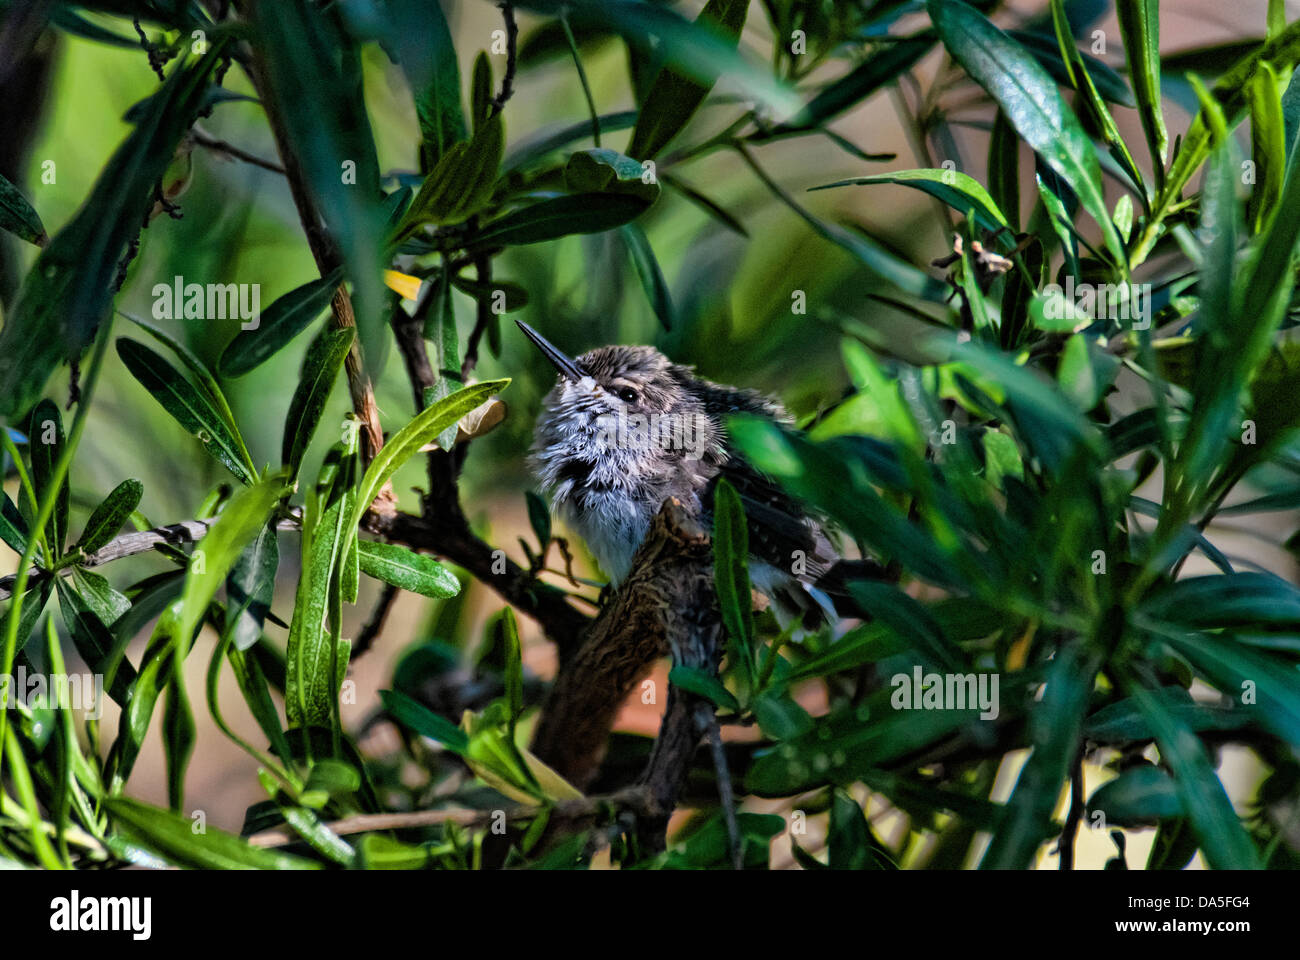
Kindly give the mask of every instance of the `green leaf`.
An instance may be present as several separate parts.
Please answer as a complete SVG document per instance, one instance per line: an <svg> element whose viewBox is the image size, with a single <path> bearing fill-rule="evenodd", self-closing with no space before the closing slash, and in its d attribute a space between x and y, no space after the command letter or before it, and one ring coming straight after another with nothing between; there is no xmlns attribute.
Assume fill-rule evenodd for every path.
<svg viewBox="0 0 1300 960"><path fill-rule="evenodd" d="M490 202L504 152L505 136L503 114L480 105L475 109L474 132L470 141L455 144L449 148L426 178L407 212L398 236L406 236L425 223L443 224L460 223L481 210ZM491 70L486 53L480 53L475 63L473 80L474 102L481 105L490 100L492 83Z"/></svg>
<svg viewBox="0 0 1300 960"><path fill-rule="evenodd" d="M228 615L237 612L232 630L232 642L238 651L247 651L262 637L262 627L271 606L279 563L279 547L276 518L272 517L249 545L245 547L234 564L226 581Z"/></svg>
<svg viewBox="0 0 1300 960"><path fill-rule="evenodd" d="M777 740L793 739L805 735L813 729L814 723L813 719L798 703L788 696L779 696L770 691L766 691L753 701L754 714L763 733Z"/></svg>
<svg viewBox="0 0 1300 960"><path fill-rule="evenodd" d="M778 80L774 79L769 68L752 64L737 51L735 40L714 30L691 23L667 7L633 0L525 0L517 6L554 16L566 13L572 20L593 28L606 27L618 32L633 44L644 45L649 37L654 37L665 66L710 87L719 77L726 77L730 87L748 99L756 101L768 108L771 116L779 122L801 108L799 98Z"/></svg>
<svg viewBox="0 0 1300 960"><path fill-rule="evenodd" d="M1243 706L1233 707L1254 718L1260 726L1270 730L1290 744L1300 744L1300 685L1296 681L1300 673L1293 664L1243 645L1228 635L1211 637L1190 633L1166 633L1165 640L1218 688Z"/></svg>
<svg viewBox="0 0 1300 960"><path fill-rule="evenodd" d="M11 419L34 403L59 361L81 356L109 307L121 259L154 202L154 192L179 143L204 105L209 77L224 54L225 39L215 39L201 61L179 63L131 133L106 164L86 203L43 250L25 279L0 334L0 416Z"/></svg>
<svg viewBox="0 0 1300 960"><path fill-rule="evenodd" d="M864 870L897 869L889 857L878 845L872 836L863 810L852 797L842 790L833 791L828 839L830 869L844 870Z"/></svg>
<svg viewBox="0 0 1300 960"><path fill-rule="evenodd" d="M537 494L529 489L525 494L530 524L538 540L540 548L544 550L551 540L552 526L550 512L546 502Z"/></svg>
<svg viewBox="0 0 1300 960"><path fill-rule="evenodd" d="M1020 184L1019 139L1003 111L999 108L993 122L988 152L989 195L997 210L1002 210L1014 232L1019 232L1020 216Z"/></svg>
<svg viewBox="0 0 1300 960"><path fill-rule="evenodd" d="M1117 262L1124 262L1124 247L1111 221L1102 188L1100 168L1093 147L1074 114L1065 103L1055 83L1033 56L976 10L960 0L927 0L927 8L945 46L967 73L995 99L1022 138L1075 191L1084 207L1101 226L1106 245Z"/></svg>
<svg viewBox="0 0 1300 960"><path fill-rule="evenodd" d="M1029 723L1033 751L1022 769L1006 808L1006 813L980 864L980 869L1024 869L1030 866L1039 847L1052 830L1052 817L1064 783L1079 750L1081 724L1099 667L1098 657L1076 645L1058 651L1049 670L1042 699L1031 707Z"/></svg>
<svg viewBox="0 0 1300 960"><path fill-rule="evenodd" d="M291 478L296 478L301 467L302 460L319 424L321 415L340 371L355 339L354 329L350 328L332 328L324 331L311 345L304 360L300 377L286 415L282 445L282 460Z"/></svg>
<svg viewBox="0 0 1300 960"><path fill-rule="evenodd" d="M359 555L356 544L356 473L358 469L359 431L348 430L346 441L333 445L317 480L314 499L309 499L304 515L304 534L302 544L302 567L286 649L286 715L291 726L325 726L335 724L337 702L336 678L340 683L343 677L336 673L340 634L343 568Z"/></svg>
<svg viewBox="0 0 1300 960"><path fill-rule="evenodd" d="M280 119L316 210L325 220L351 286L351 297L362 355L369 364L379 359L388 331L382 275L385 219L381 201L379 166L364 98L359 44L343 30L337 11L326 11L307 0L255 0L250 5L253 44L258 48L266 73L265 109Z"/></svg>
<svg viewBox="0 0 1300 960"><path fill-rule="evenodd" d="M17 507L5 492L0 489L0 538L15 552L21 556L26 550L28 535L27 523Z"/></svg>
<svg viewBox="0 0 1300 960"><path fill-rule="evenodd" d="M1163 182L1163 167L1167 161L1168 137L1164 122L1161 98L1158 0L1116 0L1116 9L1130 75L1137 101L1141 120L1159 182Z"/></svg>
<svg viewBox="0 0 1300 960"><path fill-rule="evenodd" d="M1147 717L1155 736L1162 760L1172 769L1182 805L1201 842L1201 848L1211 869L1256 869L1260 866L1258 854L1249 834L1242 825L1199 739L1149 691L1132 684L1127 691Z"/></svg>
<svg viewBox="0 0 1300 960"><path fill-rule="evenodd" d="M461 389L429 406L389 439L371 463L362 480L354 513L348 525L349 535L354 537L356 529L382 487L398 468L438 435L508 385L509 378L482 382Z"/></svg>
<svg viewBox="0 0 1300 960"><path fill-rule="evenodd" d="M109 543L118 533L138 506L143 494L143 485L139 480L129 479L116 486L95 509L86 523L76 548L86 554L90 554Z"/></svg>
<svg viewBox="0 0 1300 960"><path fill-rule="evenodd" d="M843 180L809 189L815 191L845 186L889 183L912 187L936 197L964 216L973 210L980 229L992 231L1008 226L1007 219L982 185L967 174L947 169L916 169Z"/></svg>
<svg viewBox="0 0 1300 960"><path fill-rule="evenodd" d="M186 649L195 631L200 625L213 598L247 545L264 530L273 512L287 490L282 476L272 476L236 494L218 516L204 537L197 543L191 556L178 604L174 635L179 648Z"/></svg>
<svg viewBox="0 0 1300 960"><path fill-rule="evenodd" d="M259 869L282 870L319 869L319 863L273 850L254 847L237 837L209 825L204 833L195 833L192 819L125 797L106 798L104 803L113 821L137 842L175 864L196 869Z"/></svg>
<svg viewBox="0 0 1300 960"><path fill-rule="evenodd" d="M385 8L388 31L387 44L393 49L414 97L423 142L421 151L425 169L433 169L444 154L452 145L466 138L466 126L461 104L460 76L454 43L439 0L388 0Z"/></svg>
<svg viewBox="0 0 1300 960"><path fill-rule="evenodd" d="M702 668L679 664L670 669L669 682L673 685L708 700L716 706L736 712L740 711L740 705L733 695L725 687L720 680Z"/></svg>
<svg viewBox="0 0 1300 960"><path fill-rule="evenodd" d="M196 737L196 728L181 673L174 670L165 693L162 729L169 806L175 812L182 813L184 805L184 783L185 775L193 750Z"/></svg>
<svg viewBox="0 0 1300 960"><path fill-rule="evenodd" d="M363 540L358 542L360 567L363 573L403 589L436 599L445 599L459 593L461 585L454 575L432 557L414 552L402 546Z"/></svg>
<svg viewBox="0 0 1300 960"><path fill-rule="evenodd" d="M0 228L16 234L20 238L40 246L44 245L48 238L40 218L19 190L8 180L0 175Z"/></svg>
<svg viewBox="0 0 1300 960"><path fill-rule="evenodd" d="M135 378L181 426L198 439L209 454L247 484L256 483L256 471L243 458L243 444L232 432L221 415L206 396L198 390L160 355L135 341L120 337L116 342L118 355Z"/></svg>
<svg viewBox="0 0 1300 960"><path fill-rule="evenodd" d="M1104 815L1107 826L1136 827L1152 825L1163 819L1182 816L1185 812L1175 781L1160 768L1150 765L1142 765L1125 771L1093 793L1087 804L1088 813L1100 812Z"/></svg>
<svg viewBox="0 0 1300 960"><path fill-rule="evenodd" d="M773 135L816 128L867 99L881 89L897 80L899 76L909 70L934 47L937 38L932 30L925 30L906 38L897 39L881 48L844 76L822 88L814 98L793 118L775 127L768 136L761 134L752 137L756 142Z"/></svg>
<svg viewBox="0 0 1300 960"><path fill-rule="evenodd" d="M504 654L502 677L505 689L505 698L509 719L508 728L510 735L514 736L515 724L524 709L522 649L516 620L512 609L508 606L503 609L497 625Z"/></svg>
<svg viewBox="0 0 1300 960"><path fill-rule="evenodd" d="M468 751L469 737L466 732L421 704L402 693L388 690L381 690L379 694L385 710L400 724L417 733L438 741L454 753L464 756Z"/></svg>
<svg viewBox="0 0 1300 960"><path fill-rule="evenodd" d="M1057 378L1062 390L1076 405L1083 412L1091 411L1103 398L1117 375L1121 364L1120 358L1106 352L1096 343L1096 338L1080 333L1073 336L1067 341L1058 367Z"/></svg>
<svg viewBox="0 0 1300 960"><path fill-rule="evenodd" d="M1242 572L1229 575L1213 575L1185 578L1153 592L1143 601L1141 612L1146 616L1197 628L1244 627L1300 630L1300 589L1271 573Z"/></svg>
<svg viewBox="0 0 1300 960"><path fill-rule="evenodd" d="M707 97L717 78L700 80L666 66L657 76L645 97L627 149L628 154L641 160L651 160L683 129ZM720 41L733 47L738 45L749 5L749 0L708 0L694 24L698 29L711 31Z"/></svg>
<svg viewBox="0 0 1300 960"><path fill-rule="evenodd" d="M1194 732L1239 729L1250 723L1248 710L1232 709L1196 702L1186 690L1178 686L1171 686L1152 691L1153 696L1161 700L1166 710ZM1084 736L1091 741L1102 744L1122 744L1127 742L1153 739L1154 735L1144 713L1132 699L1126 698L1098 710L1088 717L1083 727Z"/></svg>
<svg viewBox="0 0 1300 960"><path fill-rule="evenodd" d="M627 224L643 213L648 207L643 199L632 195L592 193L550 198L529 205L486 224L467 242L466 251L473 252L486 249L544 242L571 235L603 232Z"/></svg>
<svg viewBox="0 0 1300 960"><path fill-rule="evenodd" d="M1255 182L1249 194L1248 205L1248 217L1255 231L1263 230L1281 198L1287 157L1278 75L1266 61L1250 80L1246 93L1251 115L1252 158L1255 166Z"/></svg>
<svg viewBox="0 0 1300 960"><path fill-rule="evenodd" d="M620 229L639 280L656 315L665 330L672 330L674 309L667 283L647 237L639 225L631 222Z"/></svg>
<svg viewBox="0 0 1300 960"><path fill-rule="evenodd" d="M631 196L642 200L647 207L655 202L661 191L657 178L650 176L639 161L610 149L595 148L572 153L563 170L566 188L573 194L602 194Z"/></svg>
<svg viewBox="0 0 1300 960"><path fill-rule="evenodd" d="M746 675L752 678L753 662L751 645L753 633L751 584L748 569L748 534L746 518L739 494L725 479L719 478L714 489L712 545L713 549L715 586L721 615L729 637L735 665L744 670Z"/></svg>
<svg viewBox="0 0 1300 960"><path fill-rule="evenodd" d="M341 799L361 789L361 776L351 764L342 761L330 759L320 759L313 764L304 785L301 797L303 803L315 809L321 808L331 799Z"/></svg>
<svg viewBox="0 0 1300 960"><path fill-rule="evenodd" d="M232 378L243 376L267 360L285 346L328 307L341 280L341 271L336 271L328 276L311 281L280 296L262 313L257 328L242 331L234 337L224 350L220 362L220 370L223 376Z"/></svg>
<svg viewBox="0 0 1300 960"><path fill-rule="evenodd" d="M28 425L29 451L32 468L32 482L37 495L42 501L51 495L50 489L58 460L66 441L61 415L57 405L44 398L34 408ZM56 505L47 523L46 534L50 549L57 556L61 556L68 531L68 520L70 496L68 479L65 474L53 495L56 499Z"/></svg>

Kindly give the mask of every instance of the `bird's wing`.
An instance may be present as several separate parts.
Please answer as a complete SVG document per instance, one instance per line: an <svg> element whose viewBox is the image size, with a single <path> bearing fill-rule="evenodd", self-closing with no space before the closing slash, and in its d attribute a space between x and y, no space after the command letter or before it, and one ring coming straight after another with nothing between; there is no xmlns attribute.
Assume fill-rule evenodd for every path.
<svg viewBox="0 0 1300 960"><path fill-rule="evenodd" d="M802 505L771 480L742 458L733 455L720 465L719 471L705 489L701 504L712 518L714 489L719 478L725 478L739 495L746 515L749 551L755 557L785 571L799 570L798 579L812 582L822 576L838 558L837 553L816 520L809 515Z"/></svg>

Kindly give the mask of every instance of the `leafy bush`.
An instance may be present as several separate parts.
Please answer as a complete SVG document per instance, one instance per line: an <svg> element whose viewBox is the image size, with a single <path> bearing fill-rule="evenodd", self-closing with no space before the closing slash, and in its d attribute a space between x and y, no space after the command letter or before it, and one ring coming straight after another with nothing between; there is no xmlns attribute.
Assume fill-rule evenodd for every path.
<svg viewBox="0 0 1300 960"><path fill-rule="evenodd" d="M1262 40L1162 58L1156 0L1116 0L1126 72L1079 48L1104 4L1049 2L1040 17L1015 25L999 4L710 0L694 20L661 3L588 1L504 3L497 35L455 38L436 0L49 3L44 29L99 44L144 48L159 80L76 212L52 236L20 189L0 179L0 225L39 250L6 303L0 338L0 416L13 497L0 504L0 536L19 559L5 594L0 673L67 677L68 641L122 711L113 735L48 694L0 711L0 858L49 868L159 862L214 868L575 866L607 848L613 861L650 867L767 866L778 833L804 868L1029 868L1050 844L1070 867L1079 828L1112 830L1122 868L1128 829L1157 829L1146 867L1296 867L1300 728L1300 590L1215 545L1218 518L1290 512L1300 505L1300 361L1291 342L1300 187L1296 146L1300 31L1273 2ZM659 260L670 240L652 228L665 204L682 203L719 232L757 244L740 217L688 179L690 167L729 152L828 249L850 258L853 295L790 289L752 356L768 366L809 340L831 340L791 402L799 428L739 415L727 424L736 449L885 571L842 586L867 616L801 632L749 611L741 502L719 497L717 561L729 642L720 678L678 664L672 681L760 735L720 752L740 794L779 799L787 816L720 810L716 762L702 752L681 799L700 813L661 852L638 842L627 792L650 750L644 738L615 735L597 786L584 795L525 750L521 734L543 692L524 668L514 609L539 622L567 660L588 621L569 598L591 584L552 575L555 555L572 560L540 499L527 500L537 547L521 540L525 567L481 538L460 503L466 456L518 458L530 405L550 375L503 344L502 314L564 315L553 241L585 234L592 263L634 283L666 346L687 357L724 340L701 302L725 271L671 285ZM319 275L250 316L229 309L217 348L119 306L147 289L187 320L191 294L136 256L169 222L202 152L259 164L283 178ZM917 190L955 242L925 270L863 225L825 220L759 162L766 144L802 138L805 170L882 162L830 125L887 89L907 108L919 149L957 155L952 109L987 108L987 183L949 163L816 183L816 190ZM138 509L148 485L124 478L96 505L77 450L116 360L228 475L188 491L194 519L162 527ZM268 799L247 811L243 839L191 823L184 788L197 725L182 669L205 625L215 633L203 695L215 724L255 759ZM369 646L399 590L439 601L434 633L406 651L375 719L403 732L401 756L366 751L340 714L351 659ZM383 172L364 77L379 49L400 69L415 104L408 171ZM506 104L555 58L569 58L589 112L519 138L506 135ZM206 133L200 122L253 96L279 157L270 162ZM238 380L282 353L307 327L315 327L296 378L240 416ZM160 704L170 810L131 797L131 776ZM462 586L475 580L499 597L479 659L467 663ZM597 116L590 65L624 53L631 110ZM1239 813L1215 769L1222 748L1247 750L1266 773ZM376 399L375 384L394 345L416 409L409 420ZM1169 129L1161 89L1182 74L1198 108L1185 131ZM237 735L216 697L229 670L261 735ZM114 586L96 568L149 550L158 554L148 574ZM369 579L384 585L355 649L343 630ZM396 473L421 459L427 472L417 513L401 509ZM278 464L254 458L269 410L284 416ZM300 541L296 591L277 587L283 537ZM881 837L863 811L867 797L889 805L899 829ZM340 432L326 411L335 381L346 380L351 410ZM67 429L50 378L72 362ZM144 476L154 472L146 433L125 422ZM481 347L516 380L476 378ZM1135 109L1146 143L1127 143L1115 120ZM915 109L898 90L920 89L921 62L939 67ZM501 392L521 394L495 447ZM463 84L456 48L486 46ZM1087 795L1084 760L1116 774ZM801 827L824 818L825 858ZM133 658L130 642L155 619L149 644ZM457 322L456 301L473 302L473 323Z"/></svg>

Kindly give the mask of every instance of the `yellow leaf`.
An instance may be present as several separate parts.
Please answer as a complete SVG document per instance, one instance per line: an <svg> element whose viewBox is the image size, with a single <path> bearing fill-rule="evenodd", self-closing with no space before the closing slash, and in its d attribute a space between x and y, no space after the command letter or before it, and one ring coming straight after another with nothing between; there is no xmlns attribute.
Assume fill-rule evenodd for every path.
<svg viewBox="0 0 1300 960"><path fill-rule="evenodd" d="M417 299L422 282L420 279L394 270L384 270L384 284L401 295L404 299L413 300Z"/></svg>

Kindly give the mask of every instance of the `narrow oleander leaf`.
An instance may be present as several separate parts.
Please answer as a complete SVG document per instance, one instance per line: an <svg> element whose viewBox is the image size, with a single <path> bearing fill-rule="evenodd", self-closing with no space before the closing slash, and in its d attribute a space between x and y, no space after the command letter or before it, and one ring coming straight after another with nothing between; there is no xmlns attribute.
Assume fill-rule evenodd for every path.
<svg viewBox="0 0 1300 960"><path fill-rule="evenodd" d="M673 325L674 307L665 277L644 230L638 224L632 223L619 228L623 237L639 280L656 315L665 330L671 330Z"/></svg>
<svg viewBox="0 0 1300 960"><path fill-rule="evenodd" d="M993 97L1022 138L1077 194L1081 203L1101 227L1107 248L1117 261L1124 257L1123 245L1111 221L1102 188L1100 167L1092 144L1051 77L1028 51L987 19L984 15L960 0L927 0L927 8L945 46L971 77Z"/></svg>
<svg viewBox="0 0 1300 960"><path fill-rule="evenodd" d="M1162 760L1172 770L1179 798L1200 841L1202 850L1210 867L1214 869L1258 869L1259 856L1251 837L1238 817L1201 741L1147 689L1131 684L1128 693L1145 715L1151 726Z"/></svg>
<svg viewBox="0 0 1300 960"><path fill-rule="evenodd" d="M668 680L673 685L705 698L718 707L738 712L740 708L739 703L718 678L701 668L678 664L671 669Z"/></svg>
<svg viewBox="0 0 1300 960"><path fill-rule="evenodd" d="M21 556L25 551L29 534L27 523L18 508L6 493L0 490L0 538L15 552Z"/></svg>
<svg viewBox="0 0 1300 960"><path fill-rule="evenodd" d="M143 494L143 484L138 480L128 478L111 491L92 513L75 547L88 555L110 542L118 533L138 506Z"/></svg>
<svg viewBox="0 0 1300 960"><path fill-rule="evenodd" d="M58 406L48 399L43 399L33 408L28 427L30 457L32 469L32 480L38 499L43 500L49 496L56 468L65 440L62 418ZM68 479L65 474L54 494L55 507L48 520L45 533L51 549L56 556L61 556L67 535L70 494Z"/></svg>
<svg viewBox="0 0 1300 960"><path fill-rule="evenodd" d="M1088 814L1102 813L1108 826L1131 827L1152 826L1161 820L1184 815L1185 809L1175 781L1165 772L1156 766L1144 765L1127 770L1098 789L1087 801Z"/></svg>
<svg viewBox="0 0 1300 960"><path fill-rule="evenodd" d="M248 869L277 870L319 869L320 865L314 861L272 850L252 846L240 838L210 825L203 833L195 833L192 819L177 813L161 809L127 797L108 797L104 802L111 819L137 842L178 866L212 870Z"/></svg>
<svg viewBox="0 0 1300 960"><path fill-rule="evenodd" d="M468 241L466 249L472 252L495 247L522 245L544 242L572 235L604 232L633 221L648 208L643 198L624 194L590 193L550 198L529 205L486 224Z"/></svg>
<svg viewBox="0 0 1300 960"><path fill-rule="evenodd" d="M220 373L226 377L241 377L267 360L285 346L328 307L342 276L341 271L336 271L328 276L311 281L280 296L260 315L258 327L242 331L234 337L224 350L220 362Z"/></svg>
<svg viewBox="0 0 1300 960"><path fill-rule="evenodd" d="M723 622L740 665L752 672L752 656L751 645L753 633L752 612L753 605L748 567L748 532L745 514L739 494L725 479L719 479L714 489L713 508L713 548L715 585Z"/></svg>
<svg viewBox="0 0 1300 960"><path fill-rule="evenodd" d="M630 196L642 200L647 207L655 202L661 190L657 177L652 177L642 163L628 156L605 147L574 152L565 165L564 176L566 186L574 195L587 193Z"/></svg>
<svg viewBox="0 0 1300 960"><path fill-rule="evenodd" d="M379 694L385 710L397 723L419 734L438 741L449 750L462 756L467 753L469 746L469 735L450 721L402 693L389 690L381 690Z"/></svg>
<svg viewBox="0 0 1300 960"><path fill-rule="evenodd" d="M280 119L315 206L324 219L351 286L350 294L361 353L367 364L379 360L388 333L382 281L385 218L377 153L365 104L359 41L344 28L341 16L306 0L256 0L249 4L252 43L259 48L265 68L267 111Z"/></svg>
<svg viewBox="0 0 1300 960"><path fill-rule="evenodd" d="M254 484L257 478L254 470L245 460L243 443L231 430L225 419L207 396L196 388L160 355L135 341L119 338L116 344L118 355L135 378L183 428L198 439L206 451L246 484Z"/></svg>
<svg viewBox="0 0 1300 960"><path fill-rule="evenodd" d="M298 384L291 400L285 421L282 445L282 461L291 478L296 478L301 467L302 460L319 424L320 418L341 369L355 339L353 328L332 328L323 331L311 345L304 360Z"/></svg>
<svg viewBox="0 0 1300 960"><path fill-rule="evenodd" d="M385 44L394 52L413 95L422 139L421 153L426 169L432 169L452 145L466 139L466 126L461 101L461 80L453 39L439 0L389 0L386 7L389 30Z"/></svg>
<svg viewBox="0 0 1300 960"><path fill-rule="evenodd" d="M640 113L627 149L629 155L640 160L651 160L685 127L707 97L716 81L708 80L703 81L666 66L654 80L642 103ZM695 23L697 29L713 32L721 42L737 45L744 25L750 0L708 0Z"/></svg>
<svg viewBox="0 0 1300 960"><path fill-rule="evenodd" d="M403 589L436 599L444 599L458 594L462 586L454 575L432 557L414 552L399 545L362 540L358 542L360 570L367 575Z"/></svg>
<svg viewBox="0 0 1300 960"><path fill-rule="evenodd" d="M347 527L354 538L356 529L382 487L399 467L445 430L489 398L504 389L510 383L509 378L483 382L465 387L429 406L389 439L371 463L362 480L354 514Z"/></svg>
<svg viewBox="0 0 1300 960"><path fill-rule="evenodd" d="M290 726L332 726L336 713L335 671L337 664L344 568L350 561L349 551L357 551L355 512L359 441L357 431L349 431L346 441L332 447L316 485L318 507L309 503L303 526L302 567L286 649L286 715Z"/></svg>
<svg viewBox="0 0 1300 960"><path fill-rule="evenodd" d="M108 681L109 668L116 641L110 626L93 610L84 597L70 584L60 577L55 586L59 601L60 614L78 654L93 671L106 677L106 692L120 705L127 704L137 673L129 662L122 660Z"/></svg>
<svg viewBox="0 0 1300 960"><path fill-rule="evenodd" d="M226 589L229 611L238 611L232 630L234 647L241 652L250 649L261 637L263 624L270 610L279 563L279 551L277 525L274 516L263 527L236 559L226 580Z"/></svg>
<svg viewBox="0 0 1300 960"><path fill-rule="evenodd" d="M491 71L487 56L484 52L476 60L472 82L474 108L474 132L469 140L454 144L445 152L426 178L407 211L399 236L409 235L417 227L426 223L441 224L460 223L482 210L491 200L501 162L504 155L505 137L503 114L488 105L492 86Z"/></svg>
<svg viewBox="0 0 1300 960"><path fill-rule="evenodd" d="M1282 104L1279 94L1279 78L1270 64L1264 62L1248 83L1247 96L1251 118L1251 138L1255 180L1249 195L1247 218L1255 232L1262 230L1280 201L1287 161Z"/></svg>
<svg viewBox="0 0 1300 960"><path fill-rule="evenodd" d="M790 120L773 128L771 136L793 131L814 129L860 103L898 79L900 75L909 70L935 46L937 37L931 29L886 45L847 74L822 88L806 106ZM760 141L765 137L761 134L753 138Z"/></svg>
<svg viewBox="0 0 1300 960"><path fill-rule="evenodd" d="M155 191L180 142L204 105L212 71L224 56L225 38L213 40L201 60L181 59L160 91L150 101L136 126L106 164L85 205L47 244L26 277L0 331L0 416L11 419L32 406L59 362L81 356L109 308L122 257L154 202Z"/></svg>
<svg viewBox="0 0 1300 960"><path fill-rule="evenodd" d="M552 523L549 508L543 498L533 491L529 490L525 495L530 524L538 540L539 545L544 551L552 536Z"/></svg>
<svg viewBox="0 0 1300 960"><path fill-rule="evenodd" d="M13 233L22 239L40 246L45 244L48 239L43 225L38 215L17 187L0 175L0 228Z"/></svg>
<svg viewBox="0 0 1300 960"><path fill-rule="evenodd" d="M1052 832L1052 817L1071 766L1080 747L1080 731L1084 715L1100 664L1097 656L1076 646L1058 652L1049 670L1042 699L1032 706L1028 720L1033 751L1022 769L1007 805L1006 813L980 864L980 869L1027 869L1033 862L1037 849Z"/></svg>
<svg viewBox="0 0 1300 960"><path fill-rule="evenodd" d="M503 650L503 680L505 688L505 701L508 712L508 729L513 737L516 722L524 708L523 690L524 684L522 650L517 623L512 609L507 606L503 611L497 625Z"/></svg>
<svg viewBox="0 0 1300 960"><path fill-rule="evenodd" d="M184 812L184 784L186 771L192 754L196 738L196 729L188 697L183 682L183 675L178 671L173 671L164 695L162 727L169 807L176 813Z"/></svg>
<svg viewBox="0 0 1300 960"><path fill-rule="evenodd" d="M1138 105L1140 117L1157 174L1157 183L1163 182L1163 168L1168 158L1168 136L1163 117L1161 89L1161 61L1159 47L1159 19L1158 0L1116 0L1116 11L1124 44L1126 58Z"/></svg>
<svg viewBox="0 0 1300 960"><path fill-rule="evenodd" d="M909 186L935 196L962 215L974 210L978 224L983 230L994 231L1009 225L1006 217L983 186L977 180L962 172L945 169L917 169L843 180L809 189L816 191L846 186L889 183Z"/></svg>

